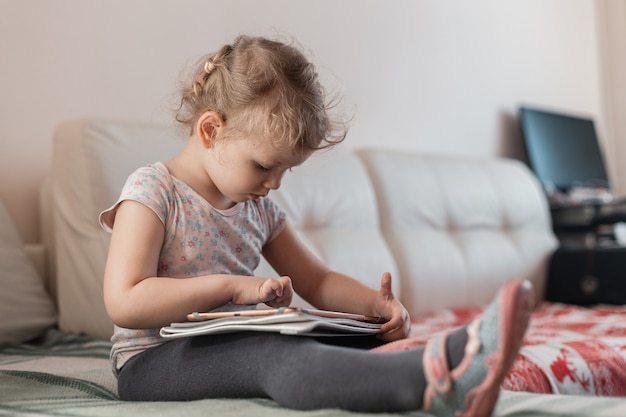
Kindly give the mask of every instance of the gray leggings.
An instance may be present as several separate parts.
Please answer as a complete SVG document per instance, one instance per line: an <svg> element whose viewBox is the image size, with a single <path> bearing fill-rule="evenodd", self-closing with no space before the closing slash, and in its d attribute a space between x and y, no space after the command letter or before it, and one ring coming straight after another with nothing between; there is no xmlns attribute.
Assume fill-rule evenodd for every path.
<svg viewBox="0 0 626 417"><path fill-rule="evenodd" d="M209 398L247 398L260 397L272 399L284 406L295 409L339 408L354 411L389 412L421 409L425 384L422 368L423 349L384 353L367 351L382 342L370 336L320 338L289 336L271 333L243 332L238 333L193 337L173 340L131 358L120 371L118 378L118 388L121 399L139 401L179 401Z"/></svg>

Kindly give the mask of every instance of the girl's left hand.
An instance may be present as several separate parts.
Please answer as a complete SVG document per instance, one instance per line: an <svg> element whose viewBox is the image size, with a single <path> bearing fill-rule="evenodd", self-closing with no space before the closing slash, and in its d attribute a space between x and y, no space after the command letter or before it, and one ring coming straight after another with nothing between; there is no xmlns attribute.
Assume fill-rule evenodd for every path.
<svg viewBox="0 0 626 417"><path fill-rule="evenodd" d="M391 273L385 272L382 277L381 281L381 285L376 297L374 308L377 315L388 320L381 328L382 333L378 336L381 339L388 342L405 338L409 335L411 327L410 317L407 311L400 301L395 298L392 291L391 282Z"/></svg>

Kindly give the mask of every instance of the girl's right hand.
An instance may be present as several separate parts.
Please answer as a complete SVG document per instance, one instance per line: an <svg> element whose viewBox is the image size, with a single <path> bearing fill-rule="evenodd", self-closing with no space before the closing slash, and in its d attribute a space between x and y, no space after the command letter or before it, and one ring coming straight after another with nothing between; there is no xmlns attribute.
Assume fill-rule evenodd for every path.
<svg viewBox="0 0 626 417"><path fill-rule="evenodd" d="M275 280L271 278L264 281L260 288L259 293L262 301L269 306L276 308L289 306L291 303L293 295L293 289L290 277L286 276L283 276Z"/></svg>
<svg viewBox="0 0 626 417"><path fill-rule="evenodd" d="M245 277L246 282L238 287L232 299L233 304L253 304L261 302L275 308L290 306L293 295L293 289L291 279L287 276L282 276L278 278L267 278ZM247 284L254 282L252 286Z"/></svg>

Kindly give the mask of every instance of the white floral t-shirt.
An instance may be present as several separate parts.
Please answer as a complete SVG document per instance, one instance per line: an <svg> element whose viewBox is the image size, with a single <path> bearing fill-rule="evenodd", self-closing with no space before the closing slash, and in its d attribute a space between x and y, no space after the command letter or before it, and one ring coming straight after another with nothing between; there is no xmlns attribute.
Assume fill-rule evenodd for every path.
<svg viewBox="0 0 626 417"><path fill-rule="evenodd" d="M190 187L170 174L163 163L158 162L137 170L129 176L116 204L100 214L100 223L105 230L111 231L119 204L125 200L133 200L143 204L156 214L165 227L165 236L159 259L157 276L183 278L212 274L253 275L259 263L263 246L276 237L285 227L285 213L268 197L237 204L226 210L219 210L213 207ZM112 341L114 343L111 354L114 369L118 370L131 357L149 348L166 342L159 334L159 329L125 329L116 326Z"/></svg>

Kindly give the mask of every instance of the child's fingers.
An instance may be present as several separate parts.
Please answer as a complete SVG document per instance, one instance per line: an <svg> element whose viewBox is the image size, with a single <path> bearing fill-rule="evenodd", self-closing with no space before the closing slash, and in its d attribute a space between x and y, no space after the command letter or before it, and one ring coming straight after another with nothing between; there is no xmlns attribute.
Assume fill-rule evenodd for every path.
<svg viewBox="0 0 626 417"><path fill-rule="evenodd" d="M279 280L273 280L272 286L274 291L275 297L277 298L282 296L283 294L283 283Z"/></svg>
<svg viewBox="0 0 626 417"><path fill-rule="evenodd" d="M387 341L392 341L404 338L408 336L410 332L410 321L408 317L408 313L404 312L399 318L393 319L386 323L381 326L381 332L380 339Z"/></svg>
<svg viewBox="0 0 626 417"><path fill-rule="evenodd" d="M261 287L261 301L266 302L278 299L282 300L287 299L291 300L293 292L293 290L290 278L288 276L284 276L276 279L270 278L264 281Z"/></svg>
<svg viewBox="0 0 626 417"><path fill-rule="evenodd" d="M273 307L280 307L289 306L291 303L293 295L293 290L290 278L286 276L284 276L277 279L272 279L271 283L273 290L271 297L266 300L265 299L265 303Z"/></svg>
<svg viewBox="0 0 626 417"><path fill-rule="evenodd" d="M260 288L260 297L262 302L266 302L274 299L279 296L282 291L282 284L278 280L270 278L270 279L265 280L262 284Z"/></svg>
<svg viewBox="0 0 626 417"><path fill-rule="evenodd" d="M290 277L286 276L281 276L279 279L284 289L292 290L292 283Z"/></svg>
<svg viewBox="0 0 626 417"><path fill-rule="evenodd" d="M393 297L392 288L392 278L390 272L386 272L382 274L380 290L379 292L382 296L387 297Z"/></svg>
<svg viewBox="0 0 626 417"><path fill-rule="evenodd" d="M285 305L289 305L291 302L294 293L291 280L289 277L286 276L281 278L283 284L282 289L282 293L280 297L280 302L284 304Z"/></svg>

